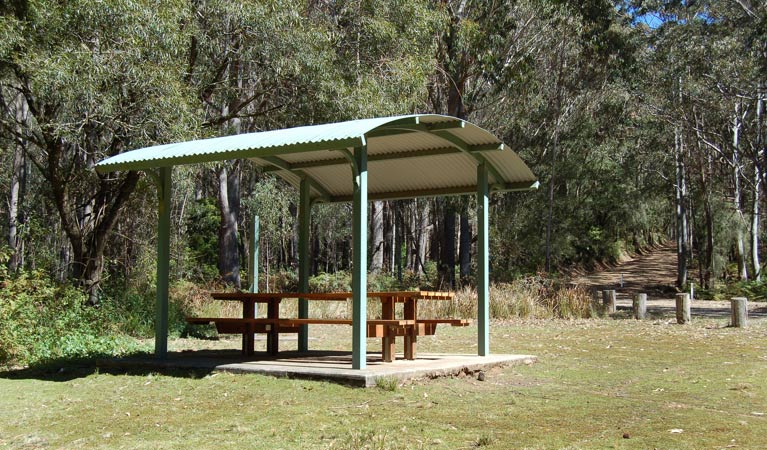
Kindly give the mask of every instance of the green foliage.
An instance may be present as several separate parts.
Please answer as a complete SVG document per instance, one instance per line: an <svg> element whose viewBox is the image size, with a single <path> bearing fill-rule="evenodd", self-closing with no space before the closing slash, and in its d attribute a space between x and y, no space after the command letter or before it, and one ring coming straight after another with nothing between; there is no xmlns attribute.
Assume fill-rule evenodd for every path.
<svg viewBox="0 0 767 450"><path fill-rule="evenodd" d="M399 381L397 378L389 376L385 376L383 377L379 377L375 379L375 383L376 387L384 391L395 392L399 386Z"/></svg>
<svg viewBox="0 0 767 450"><path fill-rule="evenodd" d="M189 258L186 265L183 269L183 273L195 280L202 281L214 279L218 276L218 230L220 226L220 214L216 203L211 199L194 202L187 220L185 240L188 244Z"/></svg>
<svg viewBox="0 0 767 450"><path fill-rule="evenodd" d="M767 284L763 281L753 281L747 280L745 281L737 281L726 283L723 282L715 283L710 289L700 288L696 282L694 294L696 299L727 301L734 297L746 297L749 302L762 302L767 301ZM730 272L737 273L737 267L730 267Z"/></svg>
<svg viewBox="0 0 767 450"><path fill-rule="evenodd" d="M119 332L119 325L115 322L110 308L96 308L85 305L87 298L80 290L70 285L57 285L41 272L23 272L14 278L0 277L0 364L27 364L62 358L80 358L101 355L117 355L135 351L136 343ZM0 261L0 266L4 266L5 262Z"/></svg>
<svg viewBox="0 0 767 450"><path fill-rule="evenodd" d="M145 145L209 136L416 111L444 112L454 87L469 119L499 136L529 164L543 185L536 193L494 194L491 203L491 274L495 282L509 282L541 269L546 253L545 227L548 205L552 207L553 229L550 247L554 268L616 260L626 250L655 242L673 227L674 128L682 129L697 258L705 252L705 201L714 212L710 271L731 281L732 244L742 224L732 210L732 116L739 101L742 118L741 179L746 215L756 183L745 179L760 161L764 120L754 117L763 76L765 7L752 1L751 12L736 2L632 2L617 7L603 0L536 2L429 1L423 0L234 2L219 0L200 2L130 0L58 2L43 0L3 6L0 21L0 98L6 107L22 91L31 105L29 120L17 124L9 106L2 110L0 145L10 148L17 125L22 129L30 165L21 233L28 265L63 279L99 256L84 252L111 203L94 201L116 198L118 176L97 177L91 166L102 157ZM144 176L105 246L108 280L104 300L130 334L151 335L155 259L152 238L156 221L154 185ZM208 165L179 168L174 175L174 277L205 283L217 277L219 211L215 199L216 183ZM260 216L262 273L268 272L270 290L295 290L296 191L281 180L243 163L240 226ZM314 290L349 290L350 205L317 205L313 208ZM423 261L425 275L410 260L400 283L387 274L370 274L370 289L440 288L437 261ZM440 220L430 200L401 204L410 211L426 210L429 218L395 226L408 233L408 255L419 232L438 242ZM661 15L665 22L655 30L631 24L629 4ZM57 205L50 199L52 176L71 196ZM8 177L0 174L0 190L7 191ZM8 152L2 152L3 167L10 167ZM61 158L47 158L59 149Z"/></svg>
<svg viewBox="0 0 767 450"><path fill-rule="evenodd" d="M309 278L309 288L310 292L342 292L351 291L351 273L344 271L338 271L340 272L328 273L323 272Z"/></svg>
<svg viewBox="0 0 767 450"><path fill-rule="evenodd" d="M153 286L135 286L131 285L107 290L102 297L100 308L108 312L108 320L119 334L143 338L154 336L154 330L156 311L156 292ZM169 335L178 336L186 327L185 317L189 312L185 303L179 299L180 295L172 295L169 302L168 323ZM172 289L177 290L175 284ZM183 286L183 282L178 283Z"/></svg>

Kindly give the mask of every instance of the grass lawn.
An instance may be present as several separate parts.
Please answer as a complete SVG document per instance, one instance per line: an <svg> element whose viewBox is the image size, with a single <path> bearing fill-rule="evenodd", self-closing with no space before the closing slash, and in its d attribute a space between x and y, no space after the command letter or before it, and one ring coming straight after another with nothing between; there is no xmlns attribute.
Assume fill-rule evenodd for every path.
<svg viewBox="0 0 767 450"><path fill-rule="evenodd" d="M350 388L329 383L221 373L170 372L100 373L93 369L71 367L0 374L0 448L475 448L767 448L767 320L752 320L747 330L725 328L726 320L698 320L688 326L675 325L665 319L641 322L619 319L520 321L492 324L492 352L535 354L540 360L534 364L492 370L483 382L470 377L431 380L404 385L392 390ZM475 352L476 328L446 328L430 339L419 340L419 351ZM331 331L322 337L323 348L343 348L347 341ZM238 339L223 342L238 347Z"/></svg>

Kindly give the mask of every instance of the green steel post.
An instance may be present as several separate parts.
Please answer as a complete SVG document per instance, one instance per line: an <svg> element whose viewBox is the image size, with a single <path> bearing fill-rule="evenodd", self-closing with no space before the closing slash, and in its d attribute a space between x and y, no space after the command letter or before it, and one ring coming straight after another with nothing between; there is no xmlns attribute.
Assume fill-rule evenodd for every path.
<svg viewBox="0 0 767 450"><path fill-rule="evenodd" d="M355 147L354 160L356 166L353 199L353 270L352 274L353 308L353 348L352 363L353 369L365 369L366 365L367 311L367 228L368 224L367 217L367 146Z"/></svg>
<svg viewBox="0 0 767 450"><path fill-rule="evenodd" d="M490 354L489 339L489 238L488 215L489 211L488 176L488 171L485 163L480 163L477 169L477 185L478 251L477 283L478 295L478 356L486 356Z"/></svg>
<svg viewBox="0 0 767 450"><path fill-rule="evenodd" d="M308 292L309 288L310 264L309 244L310 238L311 201L310 194L311 185L309 178L302 178L300 186L299 225L299 292ZM304 352L308 351L308 325L301 325L298 336L298 352ZM305 299L299 299L299 307L298 312L299 318L308 318L308 301Z"/></svg>
<svg viewBox="0 0 767 450"><path fill-rule="evenodd" d="M161 167L159 171L158 196L158 228L157 259L155 329L155 356L159 359L165 359L167 355L168 325L169 281L170 235L170 222L172 183L172 167Z"/></svg>
<svg viewBox="0 0 767 450"><path fill-rule="evenodd" d="M259 269L260 233L260 216L254 215L251 223L250 232L250 241L249 250L250 258L248 268L249 292L254 293L259 293L258 279ZM254 306L254 317L257 317L258 313L258 306L257 302Z"/></svg>

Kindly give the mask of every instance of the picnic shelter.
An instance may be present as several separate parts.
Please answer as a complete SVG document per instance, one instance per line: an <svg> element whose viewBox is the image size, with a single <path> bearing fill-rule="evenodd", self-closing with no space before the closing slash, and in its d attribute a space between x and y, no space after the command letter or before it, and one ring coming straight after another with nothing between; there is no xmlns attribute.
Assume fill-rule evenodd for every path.
<svg viewBox="0 0 767 450"><path fill-rule="evenodd" d="M490 355L489 324L489 262L488 203L491 192L527 191L538 187L536 178L520 157L492 133L466 121L452 117L430 114L414 114L290 128L160 145L130 151L105 159L97 164L96 170L101 173L131 170L144 171L155 179L158 187L158 215L157 284L155 330L155 356L162 359L167 356L170 225L173 166L248 158L265 171L276 174L299 190L299 291L308 293L310 269L310 218L312 205L317 202L353 202L352 334L352 367L359 370L366 367L368 201L452 195L476 195L478 226L477 290L478 356ZM298 336L298 351L308 351L308 328L303 327ZM306 299L299 299L299 318L307 316L309 308Z"/></svg>

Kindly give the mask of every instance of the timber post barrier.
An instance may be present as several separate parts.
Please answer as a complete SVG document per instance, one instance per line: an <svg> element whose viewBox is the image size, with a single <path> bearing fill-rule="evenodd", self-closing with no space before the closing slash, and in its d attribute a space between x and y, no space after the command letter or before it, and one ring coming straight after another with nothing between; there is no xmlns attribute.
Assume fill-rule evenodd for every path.
<svg viewBox="0 0 767 450"><path fill-rule="evenodd" d="M743 297L735 297L731 299L731 320L730 327L743 328L747 327L748 315L747 303L747 298Z"/></svg>
<svg viewBox="0 0 767 450"><path fill-rule="evenodd" d="M676 319L678 324L688 324L691 322L690 303L690 293L677 293L676 296Z"/></svg>
<svg viewBox="0 0 767 450"><path fill-rule="evenodd" d="M633 315L635 319L640 320L644 320L646 316L646 312L647 294L643 293L634 294L632 306L633 306Z"/></svg>
<svg viewBox="0 0 767 450"><path fill-rule="evenodd" d="M602 290L602 300L607 314L612 314L616 312L616 299L617 295L615 290Z"/></svg>

